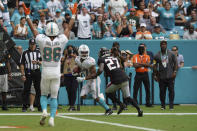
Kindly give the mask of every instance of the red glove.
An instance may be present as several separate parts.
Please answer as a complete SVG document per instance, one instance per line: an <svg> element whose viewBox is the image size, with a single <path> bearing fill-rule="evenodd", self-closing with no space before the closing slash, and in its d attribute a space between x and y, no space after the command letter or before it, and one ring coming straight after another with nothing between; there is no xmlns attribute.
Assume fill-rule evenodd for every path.
<svg viewBox="0 0 197 131"><path fill-rule="evenodd" d="M77 9L78 5L79 4L75 3L73 8L70 8L71 11L73 15L77 13Z"/></svg>
<svg viewBox="0 0 197 131"><path fill-rule="evenodd" d="M29 15L31 11L30 12L30 8L27 8L24 2L23 1L22 5L24 9L24 13L27 15Z"/></svg>

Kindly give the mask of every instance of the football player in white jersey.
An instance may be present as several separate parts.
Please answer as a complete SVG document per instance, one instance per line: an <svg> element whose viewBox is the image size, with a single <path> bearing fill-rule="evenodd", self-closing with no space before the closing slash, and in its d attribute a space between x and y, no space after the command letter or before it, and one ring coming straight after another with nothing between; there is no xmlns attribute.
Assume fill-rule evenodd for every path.
<svg viewBox="0 0 197 131"><path fill-rule="evenodd" d="M23 5L27 20L29 26L34 35L36 42L39 46L41 52L42 60L42 64L41 85L41 96L40 101L43 113L41 117L40 124L40 125L44 125L45 124L45 120L47 116L47 97L49 93L51 95L50 104L50 113L49 126L54 126L54 118L56 113L57 107L57 97L60 84L60 61L62 54L67 42L68 42L69 32L74 22L74 15L72 18L69 24L69 28L65 30L64 34L59 35L59 29L56 23L52 22L51 22L46 25L45 34L38 34L37 30L35 29L34 28L31 19L29 18L30 10L23 4Z"/></svg>
<svg viewBox="0 0 197 131"><path fill-rule="evenodd" d="M100 77L97 77L97 78L89 80L87 80L85 85L82 88L81 93L80 95L82 99L93 99L97 102L106 110L105 115L111 115L113 112L108 106L105 102L103 94L100 93L100 84L101 82ZM77 81L80 82L82 82L87 79L93 74L96 72L96 64L95 59L89 56L89 51L90 53L88 46L83 44L83 45L80 46L78 52L79 52L79 56L77 56L75 60L78 66L80 72L85 74L85 76L77 77Z"/></svg>

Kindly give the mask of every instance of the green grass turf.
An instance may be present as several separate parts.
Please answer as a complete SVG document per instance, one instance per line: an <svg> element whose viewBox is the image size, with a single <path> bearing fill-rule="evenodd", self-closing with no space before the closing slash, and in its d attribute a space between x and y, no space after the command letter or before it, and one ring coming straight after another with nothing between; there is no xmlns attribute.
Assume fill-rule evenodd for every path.
<svg viewBox="0 0 197 131"><path fill-rule="evenodd" d="M123 127L119 127L110 125L93 123L89 122L80 121L57 117L55 119L55 127L48 127L48 118L44 127L41 127L39 124L40 116L0 116L0 126L25 126L28 128L12 129L0 129L0 131L56 131L130 131L130 130L134 131L138 129L131 129ZM69 116L74 117L86 119L103 121L108 122L117 123L134 126L135 126L158 129L162 130L175 131L197 131L197 115L178 116L172 115L146 115L140 118L135 115L125 116L127 115L117 116L118 115L112 116L79 116ZM160 113L158 112L165 113L197 113L197 106L175 106L175 110L171 111L167 108L166 110L162 111L160 110L160 106L155 106L152 108L148 108L143 106L139 106L144 110L145 113ZM104 110L99 106L81 106L81 110L79 113L104 113ZM21 113L21 108L12 108L8 111L0 111L0 113ZM57 110L60 113L68 113L67 106L63 106L62 109ZM124 111L124 113L136 112L135 108L129 107L129 111ZM74 111L70 113L75 113Z"/></svg>

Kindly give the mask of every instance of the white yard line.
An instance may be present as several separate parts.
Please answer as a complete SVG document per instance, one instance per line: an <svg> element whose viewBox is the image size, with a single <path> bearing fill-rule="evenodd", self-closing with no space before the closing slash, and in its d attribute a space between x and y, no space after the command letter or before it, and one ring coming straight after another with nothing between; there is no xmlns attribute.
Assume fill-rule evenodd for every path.
<svg viewBox="0 0 197 131"><path fill-rule="evenodd" d="M75 117L65 116L57 116L59 117L69 119L81 121L89 122L101 124L111 125L121 127L129 128L142 130L149 131L161 131L161 130L150 128L141 127L137 126L127 125L118 123L114 123L101 121L96 120L84 119Z"/></svg>
<svg viewBox="0 0 197 131"><path fill-rule="evenodd" d="M0 116L22 116L31 115L29 116L34 115L40 115L43 113L0 113ZM197 115L197 113L143 113L143 115L179 115L177 116L182 115ZM58 115L65 115L69 116L76 115L74 116L81 115L104 115L104 113L58 113ZM137 113L122 113L119 115L136 115L137 117ZM114 115L118 115L115 113L111 114Z"/></svg>

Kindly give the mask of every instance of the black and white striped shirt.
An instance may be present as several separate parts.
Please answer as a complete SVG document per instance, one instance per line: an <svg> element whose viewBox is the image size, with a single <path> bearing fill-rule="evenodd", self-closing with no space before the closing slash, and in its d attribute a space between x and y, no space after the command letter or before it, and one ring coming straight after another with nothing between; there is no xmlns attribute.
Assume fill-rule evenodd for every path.
<svg viewBox="0 0 197 131"><path fill-rule="evenodd" d="M39 50L37 49L36 49L33 51L32 51L29 49L28 49L24 51L21 57L20 62L20 63L24 65L25 70L35 70L40 68L40 65L38 64L34 64L33 65L32 60L38 61L41 61L41 55Z"/></svg>

